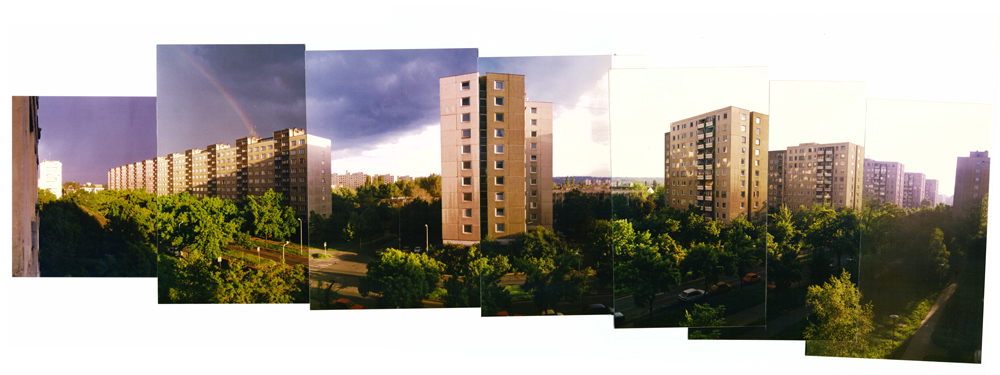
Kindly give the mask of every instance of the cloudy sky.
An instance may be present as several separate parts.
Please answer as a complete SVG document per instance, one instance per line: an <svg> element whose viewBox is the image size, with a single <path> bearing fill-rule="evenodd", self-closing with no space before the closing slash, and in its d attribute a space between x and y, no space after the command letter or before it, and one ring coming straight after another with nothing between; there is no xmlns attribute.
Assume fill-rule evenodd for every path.
<svg viewBox="0 0 1000 375"><path fill-rule="evenodd" d="M306 53L306 66L309 133L331 139L332 172L342 174L347 171L374 174L425 176L433 173L440 174L440 125L439 78L476 72L477 64L477 49L440 49L436 50L367 50L345 51L310 51Z"/></svg>
<svg viewBox="0 0 1000 375"><path fill-rule="evenodd" d="M294 127L305 128L306 120L304 45L157 45L157 120L158 124L157 155L164 155L218 143L226 143L235 146L235 140L254 134L264 137L271 137L274 131Z"/></svg>
<svg viewBox="0 0 1000 375"><path fill-rule="evenodd" d="M608 73L611 66L611 55L598 56L509 57L484 57L479 59L479 74L496 73L520 74L525 76L525 89L529 101L553 102L553 176L611 176L611 161L608 89Z"/></svg>
<svg viewBox="0 0 1000 375"><path fill-rule="evenodd" d="M156 143L156 98L150 97L46 97L39 97L38 120L42 130L38 154L40 160L56 160L62 163L63 182L106 184L108 169L155 157Z"/></svg>

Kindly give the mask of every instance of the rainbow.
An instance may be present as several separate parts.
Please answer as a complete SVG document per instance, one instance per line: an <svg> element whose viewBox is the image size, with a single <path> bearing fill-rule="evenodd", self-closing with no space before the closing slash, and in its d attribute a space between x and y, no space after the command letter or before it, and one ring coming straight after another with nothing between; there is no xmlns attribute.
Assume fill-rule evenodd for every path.
<svg viewBox="0 0 1000 375"><path fill-rule="evenodd" d="M228 102L233 110L240 118L247 129L250 136L259 137L252 122L233 97L221 84L216 78L212 75L189 53L178 46L173 46L176 51L177 51L186 59L211 83L212 83L219 92Z"/></svg>

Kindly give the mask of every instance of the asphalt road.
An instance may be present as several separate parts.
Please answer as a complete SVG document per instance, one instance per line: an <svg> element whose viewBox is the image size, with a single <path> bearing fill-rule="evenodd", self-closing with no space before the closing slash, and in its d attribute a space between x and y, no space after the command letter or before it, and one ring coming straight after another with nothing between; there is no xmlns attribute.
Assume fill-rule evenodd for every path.
<svg viewBox="0 0 1000 375"><path fill-rule="evenodd" d="M705 289L705 282L703 277L698 279L685 282L678 286L673 287L669 291L657 294L653 304L653 314L666 310L684 307L693 304L693 302L682 302L676 296L688 288L701 289ZM636 306L632 295L615 298L614 303L615 310L624 314L626 322L649 314L649 308ZM740 283L742 276L738 277L722 278L718 280L729 283L734 289L740 288ZM759 274L763 274L764 269L762 268L749 271ZM728 316L735 316L743 311L734 311ZM701 300L712 299L710 295ZM762 311L758 318L763 317Z"/></svg>
<svg viewBox="0 0 1000 375"><path fill-rule="evenodd" d="M286 253L285 253L284 258L286 263L292 265L301 265L309 267L309 261L307 257ZM282 260L282 253L279 251L276 252L262 247L259 253L260 258L267 259L280 263ZM238 246L228 246L227 248L234 250L241 251L247 254L248 259L259 256L256 250L248 250Z"/></svg>

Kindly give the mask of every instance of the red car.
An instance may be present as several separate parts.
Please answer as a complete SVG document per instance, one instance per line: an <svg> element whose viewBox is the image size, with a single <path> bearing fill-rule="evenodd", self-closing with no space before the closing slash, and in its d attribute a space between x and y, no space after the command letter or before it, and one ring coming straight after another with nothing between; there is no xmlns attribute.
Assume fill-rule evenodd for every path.
<svg viewBox="0 0 1000 375"><path fill-rule="evenodd" d="M341 298L333 302L334 308L339 309L363 309L363 306L359 304L356 304L348 299L344 298Z"/></svg>
<svg viewBox="0 0 1000 375"><path fill-rule="evenodd" d="M727 283L720 281L715 285L711 286L710 291L711 294L721 294L727 292L731 290L731 285Z"/></svg>
<svg viewBox="0 0 1000 375"><path fill-rule="evenodd" d="M761 277L758 275L754 273L749 273L744 276L743 281L743 282L748 283L755 283L761 281Z"/></svg>

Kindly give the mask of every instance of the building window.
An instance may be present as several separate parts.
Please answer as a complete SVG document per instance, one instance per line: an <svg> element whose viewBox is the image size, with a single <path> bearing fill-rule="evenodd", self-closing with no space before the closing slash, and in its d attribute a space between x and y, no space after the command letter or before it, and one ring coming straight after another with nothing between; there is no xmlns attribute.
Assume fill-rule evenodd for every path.
<svg viewBox="0 0 1000 375"><path fill-rule="evenodd" d="M495 161L495 169L501 170L504 169L504 161L500 160L496 160L498 161Z"/></svg>
<svg viewBox="0 0 1000 375"><path fill-rule="evenodd" d="M760 124L760 118L758 117L755 118L755 123L758 124Z"/></svg>
<svg viewBox="0 0 1000 375"><path fill-rule="evenodd" d="M497 90L504 90L504 81L494 81L494 89Z"/></svg>
<svg viewBox="0 0 1000 375"><path fill-rule="evenodd" d="M463 233L469 234L472 233L472 225L463 225Z"/></svg>
<svg viewBox="0 0 1000 375"><path fill-rule="evenodd" d="M495 129L495 135L494 133L495 138L503 138L504 136L504 129Z"/></svg>
<svg viewBox="0 0 1000 375"><path fill-rule="evenodd" d="M760 139L755 139L755 145L760 145Z"/></svg>
<svg viewBox="0 0 1000 375"><path fill-rule="evenodd" d="M537 167L535 166L531 166L530 169L530 173L537 173Z"/></svg>
<svg viewBox="0 0 1000 375"><path fill-rule="evenodd" d="M537 143L530 143L530 149L537 149Z"/></svg>
<svg viewBox="0 0 1000 375"><path fill-rule="evenodd" d="M502 176L498 176L496 177L495 178L495 184L498 185L504 185L504 177Z"/></svg>
<svg viewBox="0 0 1000 375"><path fill-rule="evenodd" d="M535 178L531 178L530 180L530 184L533 185L537 185L537 179Z"/></svg>
<svg viewBox="0 0 1000 375"><path fill-rule="evenodd" d="M461 114L461 121L464 122L470 122L471 120L471 114L469 113L465 113Z"/></svg>
<svg viewBox="0 0 1000 375"><path fill-rule="evenodd" d="M537 192L539 191L536 190L531 190L531 193L530 193L532 197L536 197L537 196Z"/></svg>
<svg viewBox="0 0 1000 375"><path fill-rule="evenodd" d="M471 129L463 129L461 130L462 134L462 138L471 138Z"/></svg>
<svg viewBox="0 0 1000 375"><path fill-rule="evenodd" d="M504 104L504 98L502 97L495 97L495 105L498 106L503 106Z"/></svg>
<svg viewBox="0 0 1000 375"><path fill-rule="evenodd" d="M537 125L537 119L531 119L530 124L533 125Z"/></svg>
<svg viewBox="0 0 1000 375"><path fill-rule="evenodd" d="M465 170L470 170L471 168L471 161L463 161L462 164L462 169Z"/></svg>
<svg viewBox="0 0 1000 375"><path fill-rule="evenodd" d="M470 154L471 152L471 145L463 145L462 148L462 153L465 154Z"/></svg>
<svg viewBox="0 0 1000 375"><path fill-rule="evenodd" d="M495 229L497 233L501 233L505 232L505 223L498 223L496 224L495 225Z"/></svg>
<svg viewBox="0 0 1000 375"><path fill-rule="evenodd" d="M495 116L495 121L502 122L504 121L504 117L503 113L496 113Z"/></svg>
<svg viewBox="0 0 1000 375"><path fill-rule="evenodd" d="M530 113L533 114L537 114L537 107L531 107L530 109Z"/></svg>
<svg viewBox="0 0 1000 375"><path fill-rule="evenodd" d="M530 220L537 220L537 214L535 213L533 213L529 215Z"/></svg>
<svg viewBox="0 0 1000 375"><path fill-rule="evenodd" d="M469 97L464 97L462 98L461 99L461 106L470 106L471 104L471 98Z"/></svg>
<svg viewBox="0 0 1000 375"><path fill-rule="evenodd" d="M504 201L504 192L496 192L495 195L495 201Z"/></svg>
<svg viewBox="0 0 1000 375"><path fill-rule="evenodd" d="M463 177L462 180L462 185L465 186L471 186L472 184L472 177Z"/></svg>
<svg viewBox="0 0 1000 375"><path fill-rule="evenodd" d="M537 131L531 131L530 134L531 137L537 137Z"/></svg>
<svg viewBox="0 0 1000 375"><path fill-rule="evenodd" d="M536 202L530 202L530 208L533 209L537 209L538 207L538 203Z"/></svg>
<svg viewBox="0 0 1000 375"><path fill-rule="evenodd" d="M742 121L746 121L746 114L741 114L741 119ZM743 130L744 132L745 130L745 126Z"/></svg>
<svg viewBox="0 0 1000 375"><path fill-rule="evenodd" d="M755 155L755 156L759 156L760 154L760 150L758 149L754 151ZM758 142L759 144L759 139Z"/></svg>
<svg viewBox="0 0 1000 375"><path fill-rule="evenodd" d="M462 82L461 83L461 90L469 90L471 86L470 85L470 81L464 81Z"/></svg>
<svg viewBox="0 0 1000 375"><path fill-rule="evenodd" d="M470 202L472 201L472 193L470 192L465 192L467 193L463 193L463 201Z"/></svg>
<svg viewBox="0 0 1000 375"><path fill-rule="evenodd" d="M505 215L505 213L504 208L496 208L495 211L495 216L498 217L504 217Z"/></svg>
<svg viewBox="0 0 1000 375"><path fill-rule="evenodd" d="M498 154L503 154L504 152L504 145L495 145L495 153Z"/></svg>
<svg viewBox="0 0 1000 375"><path fill-rule="evenodd" d="M463 217L470 218L472 217L472 209L464 209L463 212Z"/></svg>

